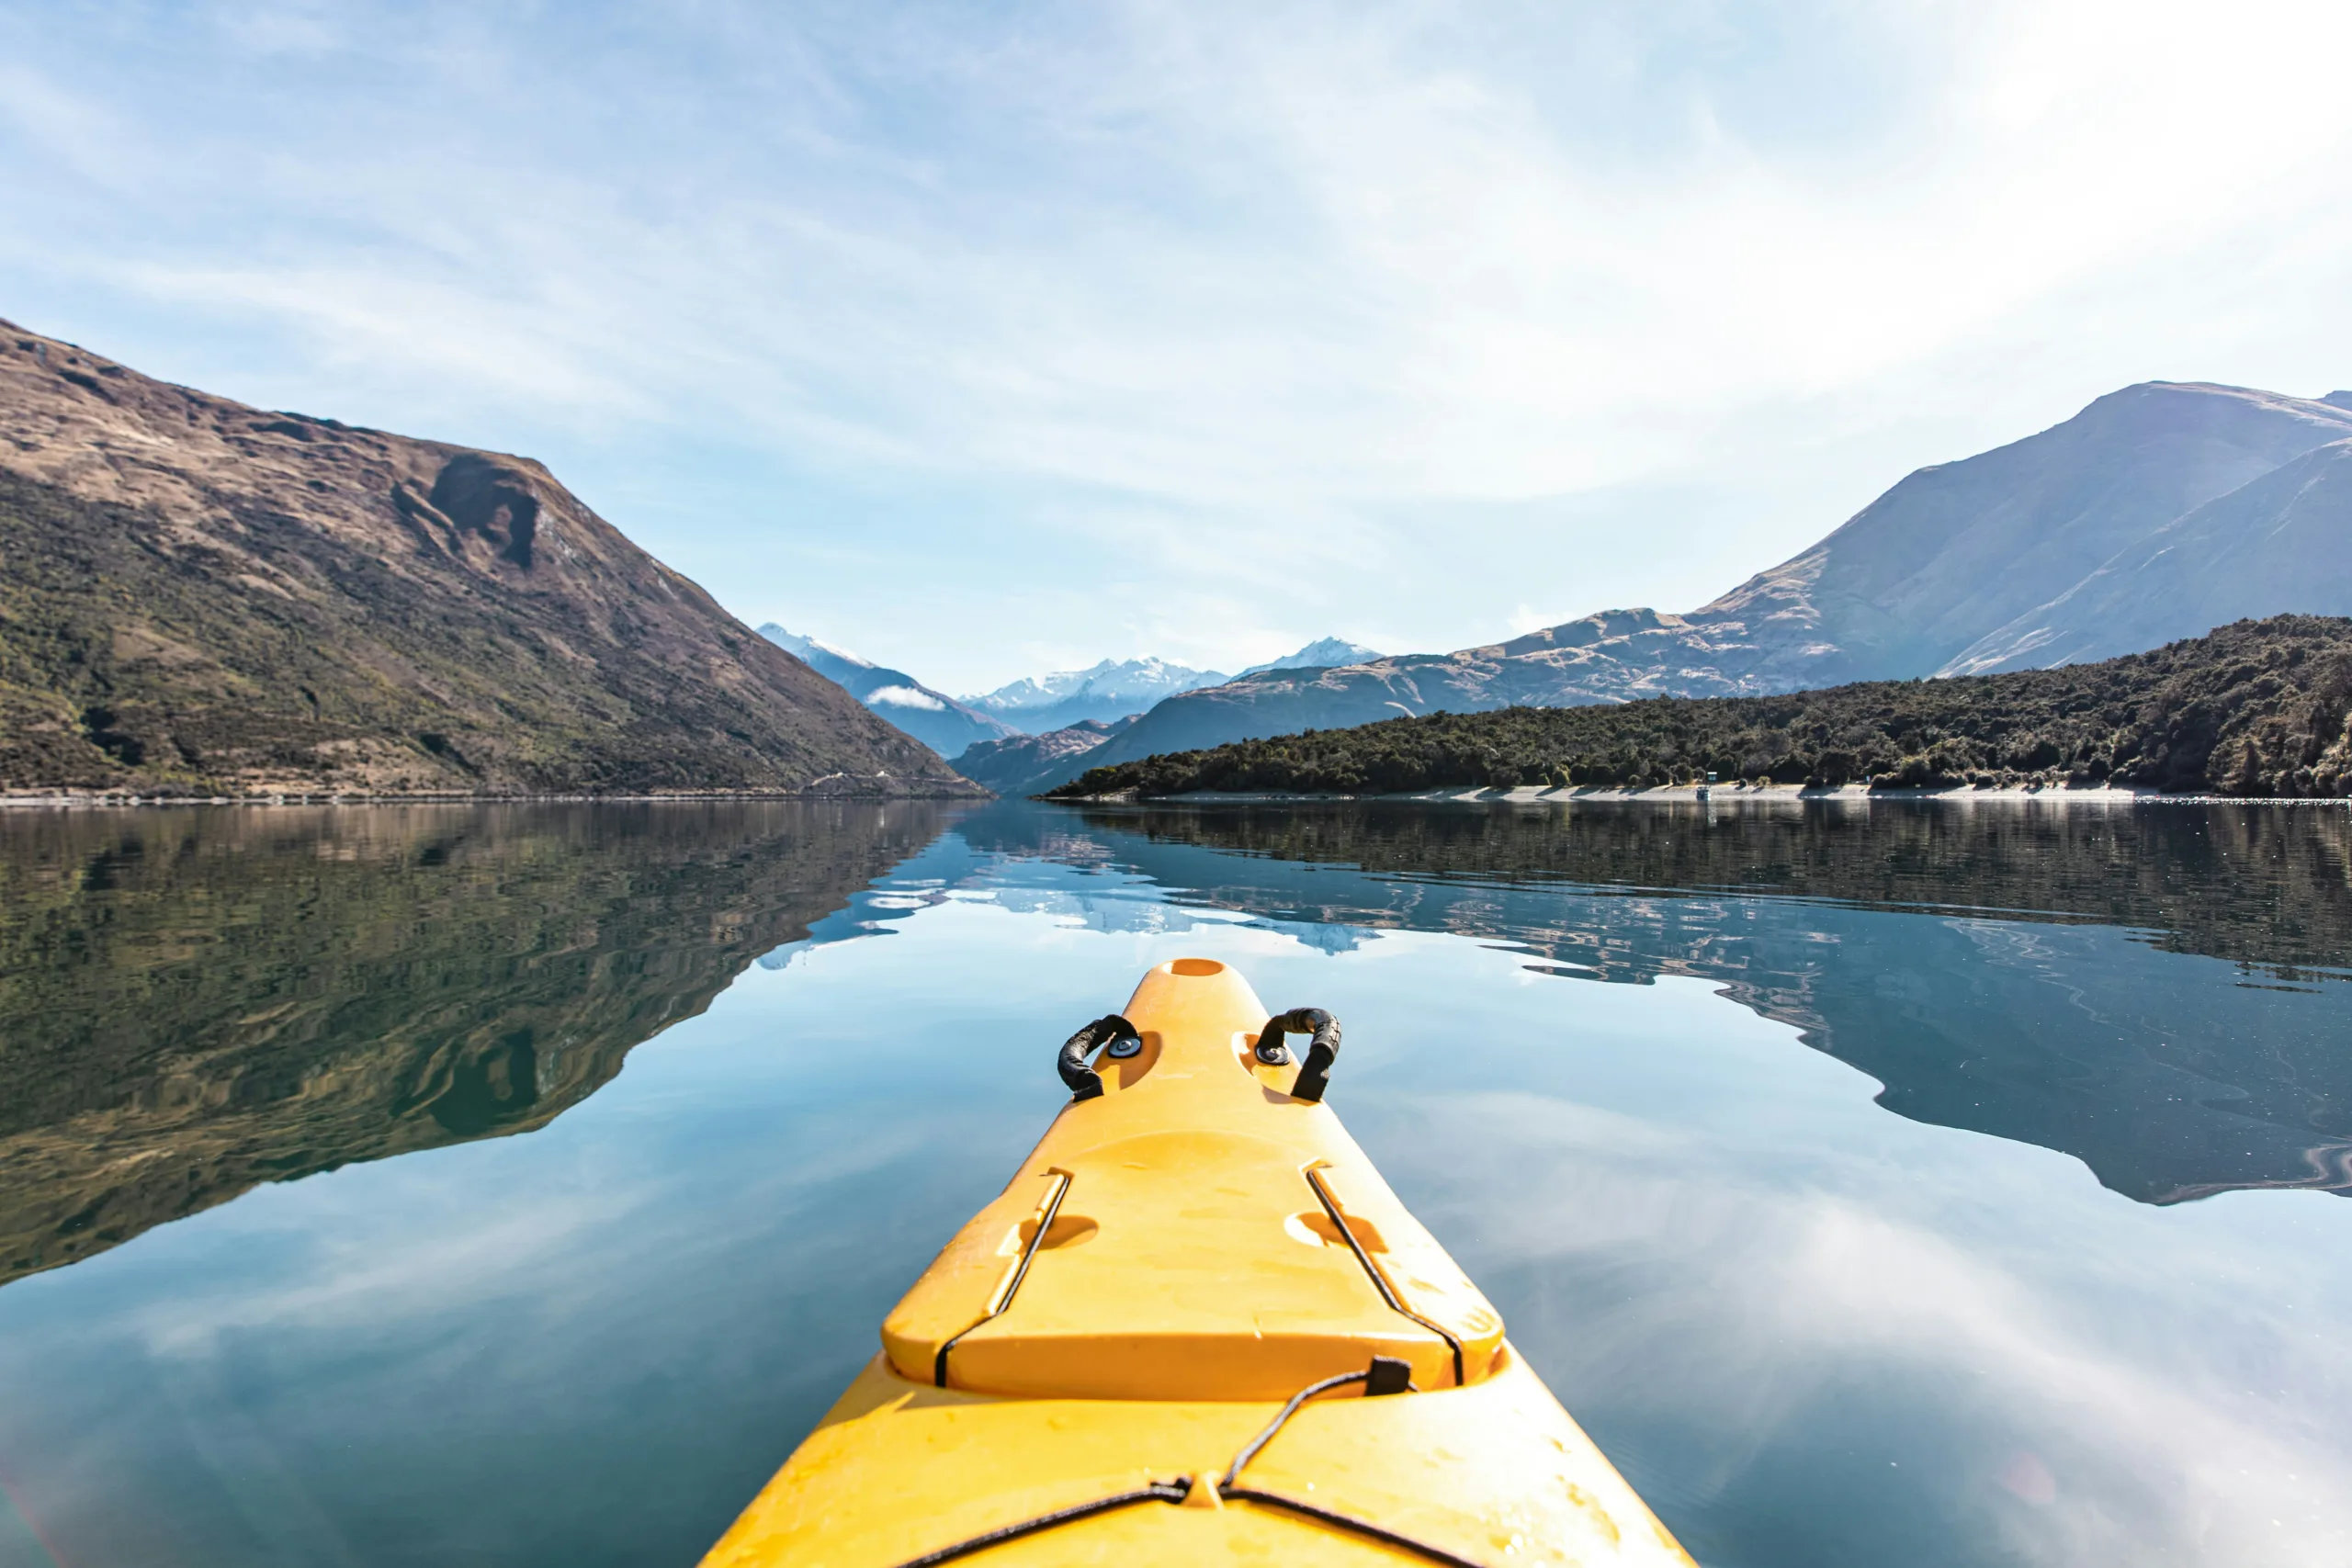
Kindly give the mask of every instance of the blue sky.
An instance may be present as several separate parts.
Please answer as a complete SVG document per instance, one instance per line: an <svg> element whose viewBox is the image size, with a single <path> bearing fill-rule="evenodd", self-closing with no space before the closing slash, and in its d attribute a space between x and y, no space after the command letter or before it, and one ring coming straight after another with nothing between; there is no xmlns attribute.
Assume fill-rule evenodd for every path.
<svg viewBox="0 0 2352 1568"><path fill-rule="evenodd" d="M0 1L0 314L164 376L248 400L540 457L601 513L753 623L774 617L960 692L1098 658L1151 653L1230 670L1331 632L1393 650L1449 649L1624 604L1687 610L1822 535L1907 470L2022 436L2135 379L2219 379L2311 396L2352 383L2352 123L2341 98L2352 6L2325 5L1243 5L71 6Z"/></svg>

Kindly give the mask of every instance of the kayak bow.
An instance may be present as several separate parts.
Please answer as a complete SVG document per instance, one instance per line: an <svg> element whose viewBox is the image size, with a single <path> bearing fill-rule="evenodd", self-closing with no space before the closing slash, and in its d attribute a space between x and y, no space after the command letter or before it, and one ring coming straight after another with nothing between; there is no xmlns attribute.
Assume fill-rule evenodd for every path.
<svg viewBox="0 0 2352 1568"><path fill-rule="evenodd" d="M1339 1024L1317 1009L1271 1016L1244 979L1217 961L1182 958L1148 972L1126 1008L1072 1036L1058 1065L1074 1095L1006 1190L965 1225L883 1323L881 1351L705 1559L705 1568L924 1568L942 1562L1373 1564L1680 1564L1691 1561L1506 1341L1499 1314L1383 1181L1320 1097L1340 1049Z"/></svg>

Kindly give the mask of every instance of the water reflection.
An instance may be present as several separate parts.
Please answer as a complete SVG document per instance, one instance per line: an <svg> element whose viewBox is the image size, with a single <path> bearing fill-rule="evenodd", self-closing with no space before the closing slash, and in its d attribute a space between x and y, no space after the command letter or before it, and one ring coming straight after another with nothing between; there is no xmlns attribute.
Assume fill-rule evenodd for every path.
<svg viewBox="0 0 2352 1568"><path fill-rule="evenodd" d="M1937 804L1681 809L1384 803L1088 810L1083 835L1056 818L994 812L967 825L964 836L1003 852L1125 865L1191 899L1265 918L1335 928L1425 930L1512 942L1567 976L1638 984L1673 974L1700 978L1882 1082L1881 1105L1911 1118L2049 1146L2079 1156L2114 1190L2162 1204L2250 1186L2352 1190L2352 1054L2344 1050L2345 983L2352 967L2352 837L2340 812L2219 806L2086 809L2001 802L1964 810ZM2204 953L2238 965L2238 985L2165 956Z"/></svg>
<svg viewBox="0 0 2352 1568"><path fill-rule="evenodd" d="M1331 1100L1387 1177L1503 1310L1515 1341L1703 1562L1718 1568L2352 1561L2352 1204L2267 1185L2343 1186L2344 818L2323 812L1701 814L1469 807L1146 811L686 807L0 817L0 1201L22 1277L0 1291L0 1568L692 1562L874 1350L880 1315L1055 1113L1054 1045L1159 960L1196 952L1239 964L1271 1001L1332 1006L1350 1024Z"/></svg>
<svg viewBox="0 0 2352 1568"><path fill-rule="evenodd" d="M469 1139L535 1130L610 1081L633 1046L702 1010L756 956L792 941L941 829L937 808L908 802L890 806L511 807L16 814L6 821L0 887L0 1281L83 1258L266 1182Z"/></svg>
<svg viewBox="0 0 2352 1568"><path fill-rule="evenodd" d="M2231 805L1825 800L1792 802L1532 804L1370 802L1085 808L1085 826L1126 840L1196 844L1243 856L1350 867L1372 874L1636 892L1646 890L1830 900L1882 908L2089 922L2135 929L2162 950L2224 958L2286 983L2352 976L2352 837L2344 811ZM1052 818L998 812L978 825L991 840L1088 863L1114 852Z"/></svg>

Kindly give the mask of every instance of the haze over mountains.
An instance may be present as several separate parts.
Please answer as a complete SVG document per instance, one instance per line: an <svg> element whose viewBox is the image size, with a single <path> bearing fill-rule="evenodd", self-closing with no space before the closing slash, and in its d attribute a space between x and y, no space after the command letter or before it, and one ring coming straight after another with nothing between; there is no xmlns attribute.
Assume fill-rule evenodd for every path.
<svg viewBox="0 0 2352 1568"><path fill-rule="evenodd" d="M1687 615L1612 609L1504 642L1447 654L1392 657L1315 671L1266 671L1171 698L1084 760L1087 767L1251 739L1430 712L1611 703L1650 696L1750 695L1884 679L2039 667L2140 650L2252 615L2352 613L2352 393L2314 400L2212 384L2149 382L2109 394L2056 427L1976 457L1915 471L1815 547Z"/></svg>
<svg viewBox="0 0 2352 1568"><path fill-rule="evenodd" d="M1168 697L1236 679L1214 671L1196 670L1156 658L1122 660L1104 660L1087 669L1024 679L964 701L998 716L1023 733L1044 736L1071 726L1104 726L1142 714ZM1376 649L1339 637L1325 636L1285 656L1243 669L1242 677L1269 671L1327 667L1379 658Z"/></svg>
<svg viewBox="0 0 2352 1568"><path fill-rule="evenodd" d="M0 322L0 788L172 792L974 794L940 759L720 608L702 589L639 550L531 460L257 409L150 378L78 347Z"/></svg>
<svg viewBox="0 0 2352 1568"><path fill-rule="evenodd" d="M841 685L867 707L949 760L975 744L1019 734L1012 727L924 684L904 671L880 665L817 639L793 633L773 621L760 626L760 634L794 653L820 674Z"/></svg>
<svg viewBox="0 0 2352 1568"><path fill-rule="evenodd" d="M1025 794L1066 781L1074 760L1123 732L1160 699L1227 679L1216 671L1199 671L1155 658L1100 661L1091 668L1020 680L985 695L958 700L921 682L914 677L769 621L759 631L856 696L864 705L951 760L959 773L1001 794ZM1248 668L1243 672L1319 667L1379 657L1370 647L1327 636L1283 657Z"/></svg>

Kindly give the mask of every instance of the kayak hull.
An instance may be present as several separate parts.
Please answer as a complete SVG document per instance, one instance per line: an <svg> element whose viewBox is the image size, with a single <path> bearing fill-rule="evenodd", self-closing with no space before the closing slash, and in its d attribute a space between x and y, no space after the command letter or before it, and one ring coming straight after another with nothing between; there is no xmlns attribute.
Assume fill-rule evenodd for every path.
<svg viewBox="0 0 2352 1568"><path fill-rule="evenodd" d="M1001 1397L910 1382L877 1356L705 1561L707 1568L889 1568L1004 1526L1174 1478L1217 1474L1280 1408L1279 1403L1132 1401ZM1506 1348L1493 1374L1466 1387L1404 1398L1339 1397L1305 1404L1246 1472L1246 1486L1368 1520L1478 1562L1689 1567L1690 1559L1539 1380ZM1042 1564L1281 1562L1297 1568L1430 1561L1427 1557L1254 1502L1227 1501L1219 1508L1150 1502L1060 1526L964 1559Z"/></svg>
<svg viewBox="0 0 2352 1568"><path fill-rule="evenodd" d="M1501 1316L1394 1194L1319 1097L1339 1041L1329 1015L1307 1008L1272 1016L1238 974L1212 960L1181 959L1149 971L1122 1014L1097 1021L1065 1047L1064 1077L1076 1092L1003 1191L962 1228L884 1322L879 1354L705 1559L705 1568L924 1568L949 1561L1066 1564L1280 1563L1292 1568L1407 1562L1691 1568L1671 1535L1504 1339ZM1281 1046L1284 1020L1323 1030L1305 1062Z"/></svg>

